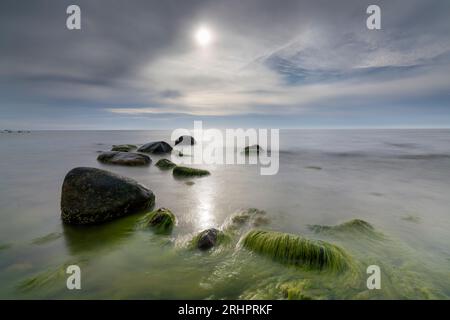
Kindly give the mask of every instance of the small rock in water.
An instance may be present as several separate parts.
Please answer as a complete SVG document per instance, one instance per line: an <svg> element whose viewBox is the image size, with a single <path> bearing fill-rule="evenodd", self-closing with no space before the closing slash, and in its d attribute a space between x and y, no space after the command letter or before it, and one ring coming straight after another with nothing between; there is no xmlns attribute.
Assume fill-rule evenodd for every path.
<svg viewBox="0 0 450 320"><path fill-rule="evenodd" d="M191 186L195 184L195 182L193 181L186 181L185 184L189 186Z"/></svg>
<svg viewBox="0 0 450 320"><path fill-rule="evenodd" d="M197 142L195 140L192 136L184 135L182 136L181 136L175 141L175 145L181 144L184 145L193 145Z"/></svg>
<svg viewBox="0 0 450 320"><path fill-rule="evenodd" d="M108 151L109 152L104 152L100 154L97 158L97 160L103 163L120 165L131 166L145 166L151 164L151 159L149 156L141 154L128 152Z"/></svg>
<svg viewBox="0 0 450 320"><path fill-rule="evenodd" d="M168 153L172 151L172 147L167 143L163 141L156 141L158 142L154 142L148 143L140 147L137 151L140 152L160 154Z"/></svg>
<svg viewBox="0 0 450 320"><path fill-rule="evenodd" d="M248 146L244 148L244 153L247 155L253 153L259 154L261 150L262 151L263 151L263 147L262 149L259 145L255 144L257 145Z"/></svg>
<svg viewBox="0 0 450 320"><path fill-rule="evenodd" d="M121 145L113 145L111 151L118 151L125 152L129 152L133 150L137 149L137 147L136 145L128 144L123 144Z"/></svg>
<svg viewBox="0 0 450 320"><path fill-rule="evenodd" d="M186 167L178 166L173 169L173 175L177 177L183 177L202 176L206 176L210 174L210 172L206 170L192 168Z"/></svg>
<svg viewBox="0 0 450 320"><path fill-rule="evenodd" d="M148 210L154 205L155 199L153 192L130 178L124 177L101 169L85 167L78 167L70 171L66 176L63 183L61 197L61 217L64 223L77 225L96 224L112 220L119 217Z"/></svg>
<svg viewBox="0 0 450 320"><path fill-rule="evenodd" d="M160 161L159 159L155 165L159 168L165 170L171 169L175 167L177 165L168 159L160 159Z"/></svg>
<svg viewBox="0 0 450 320"><path fill-rule="evenodd" d="M214 228L213 228L202 231L197 237L197 248L201 250L207 250L211 248L216 245L220 231Z"/></svg>
<svg viewBox="0 0 450 320"><path fill-rule="evenodd" d="M166 234L171 232L174 225L176 219L173 213L168 209L164 208L160 208L157 210L149 213L145 218L147 226L152 228L156 233L161 234Z"/></svg>

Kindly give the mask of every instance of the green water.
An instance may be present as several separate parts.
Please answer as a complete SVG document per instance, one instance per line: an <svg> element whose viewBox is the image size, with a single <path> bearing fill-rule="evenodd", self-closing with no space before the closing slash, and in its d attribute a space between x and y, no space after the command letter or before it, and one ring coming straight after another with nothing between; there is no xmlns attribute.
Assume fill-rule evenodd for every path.
<svg viewBox="0 0 450 320"><path fill-rule="evenodd" d="M377 148L369 148L367 157L331 155L314 151L313 141L328 151L341 152L335 149L339 141L349 149L360 142L412 140L434 141L440 147L435 136L450 138L449 131L430 134L416 133L418 137L395 132L345 135L341 140L331 142L337 135L320 132L308 133L309 144L298 138L306 133L285 133L284 143L305 146L307 150L281 154L279 175L267 177L260 176L256 168L249 166L210 166L211 176L188 180L190 184L152 166L148 168L129 168L102 166L95 161L96 151L120 143L141 143L168 136L167 132L124 132L35 133L26 137L1 138L2 150L8 151L0 164L5 177L0 184L1 215L0 238L0 298L54 299L296 299L448 299L450 295L449 172L448 158L429 160L408 161L394 157L387 151L381 157ZM150 187L156 193L156 207L169 207L178 219L171 235L156 235L151 231L139 227L140 215L129 216L100 226L90 227L63 226L59 218L60 187L65 174L70 168L82 165L100 167L129 176ZM356 262L356 271L339 273L309 270L282 264L244 249L239 241L250 227L246 224L236 229L230 241L211 251L201 252L189 248L189 242L196 233L208 227L224 228L232 215L250 206L265 210L268 223L260 228L303 235L308 238L325 240L346 250ZM314 233L307 226L311 224L335 225L355 218L369 221L382 236L378 237L357 233ZM81 290L67 290L65 268L73 263L81 267ZM381 266L381 290L368 290L366 268L372 264ZM26 159L21 150L28 150ZM369 152L376 149L377 157Z"/></svg>

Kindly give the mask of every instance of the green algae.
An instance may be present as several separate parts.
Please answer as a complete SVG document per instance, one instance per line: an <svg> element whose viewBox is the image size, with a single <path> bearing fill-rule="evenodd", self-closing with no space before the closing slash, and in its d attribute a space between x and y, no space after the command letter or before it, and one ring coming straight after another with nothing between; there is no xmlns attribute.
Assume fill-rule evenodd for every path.
<svg viewBox="0 0 450 320"><path fill-rule="evenodd" d="M271 231L257 230L252 230L243 238L243 246L250 250L263 255L268 256L279 262L290 265L296 265L310 269L320 270L325 269L335 272L341 272L352 266L352 258L341 248L332 244L319 240L311 240L296 235L285 233Z"/></svg>
<svg viewBox="0 0 450 320"><path fill-rule="evenodd" d="M12 246L11 244L3 243L5 244L0 244L0 251L6 250L12 247Z"/></svg>
<svg viewBox="0 0 450 320"><path fill-rule="evenodd" d="M168 209L164 208L160 208L151 212L144 216L143 221L146 226L152 229L155 233L160 234L170 234L176 221L175 215Z"/></svg>
<svg viewBox="0 0 450 320"><path fill-rule="evenodd" d="M158 160L156 164L155 165L159 168L163 170L168 170L173 168L177 165L168 159L163 158L163 159Z"/></svg>
<svg viewBox="0 0 450 320"><path fill-rule="evenodd" d="M137 147L136 145L128 144L123 144L121 145L113 145L111 151L129 152L133 150L137 149Z"/></svg>
<svg viewBox="0 0 450 320"><path fill-rule="evenodd" d="M186 167L180 166L176 166L173 170L173 175L177 177L189 177L200 176L198 177L210 175L210 172L206 170L193 168Z"/></svg>

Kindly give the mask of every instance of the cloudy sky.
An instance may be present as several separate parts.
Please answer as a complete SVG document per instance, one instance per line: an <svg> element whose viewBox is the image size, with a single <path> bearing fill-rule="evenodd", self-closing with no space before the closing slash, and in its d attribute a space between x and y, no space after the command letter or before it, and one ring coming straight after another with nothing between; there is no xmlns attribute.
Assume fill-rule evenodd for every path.
<svg viewBox="0 0 450 320"><path fill-rule="evenodd" d="M1 0L0 5L0 129L150 129L192 127L193 120L202 120L207 127L267 127L271 128L350 127L450 127L450 0L391 0L387 1L357 0L324 1L318 0L166 0L155 1L143 0L49 1ZM371 3L381 6L382 30L373 31L366 28L366 9ZM74 3L81 7L81 31L69 31L66 27L66 7ZM195 36L201 27L209 32L210 42L202 47Z"/></svg>

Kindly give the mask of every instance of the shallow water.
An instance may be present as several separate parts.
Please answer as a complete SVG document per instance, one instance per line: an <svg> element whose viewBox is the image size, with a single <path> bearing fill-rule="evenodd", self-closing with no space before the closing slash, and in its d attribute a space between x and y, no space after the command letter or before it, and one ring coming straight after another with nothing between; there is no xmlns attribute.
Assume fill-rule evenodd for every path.
<svg viewBox="0 0 450 320"><path fill-rule="evenodd" d="M273 176L262 176L255 165L218 165L202 167L211 171L211 176L193 179L194 185L187 185L185 180L174 179L169 171L161 171L153 165L160 157L152 156L153 164L145 169L103 165L95 161L99 150L109 150L112 144L128 143L139 144L161 139L169 141L171 131L105 131L43 132L0 134L0 222L0 298L46 298L179 299L286 298L286 287L297 287L307 299L359 299L450 298L450 130L281 130L280 172ZM156 207L169 207L177 217L177 224L170 237L158 236L135 227L140 215L129 216L98 227L76 228L63 225L60 220L59 201L62 182L68 170L79 166L91 166L105 169L133 178L153 190L156 196ZM266 229L301 234L310 238L323 239L341 246L357 261L359 268L355 274L336 274L303 270L297 267L289 267L251 253L238 244L240 232L230 244L206 253L189 250L184 246L194 233L209 227L219 227L238 210L252 207L265 210L270 221ZM331 235L315 234L307 228L309 224L334 225L355 218L362 219L371 223L384 239L374 239L368 236L351 234ZM66 290L65 265L78 264L82 271L82 290ZM371 264L380 265L382 272L382 290L367 290L365 268Z"/></svg>

